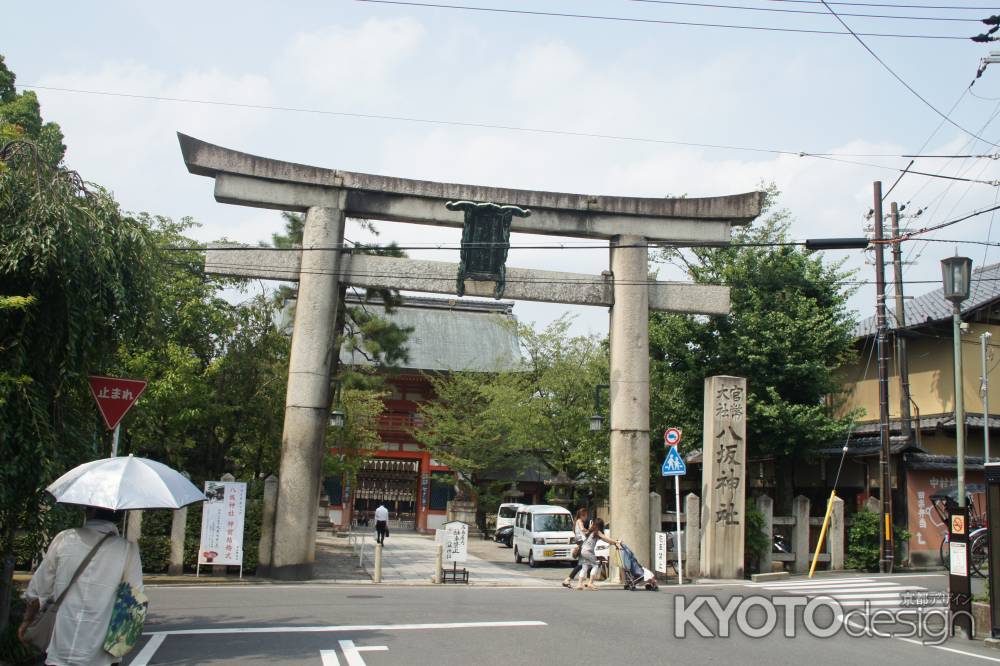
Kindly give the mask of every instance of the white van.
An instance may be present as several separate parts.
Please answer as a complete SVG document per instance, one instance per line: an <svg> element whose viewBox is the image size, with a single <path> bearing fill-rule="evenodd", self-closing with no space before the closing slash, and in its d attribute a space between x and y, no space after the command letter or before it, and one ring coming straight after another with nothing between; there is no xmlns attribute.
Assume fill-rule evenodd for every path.
<svg viewBox="0 0 1000 666"><path fill-rule="evenodd" d="M496 520L495 531L499 531L503 527L509 526L514 524L516 515L518 509L525 505L521 503L501 503L498 509Z"/></svg>
<svg viewBox="0 0 1000 666"><path fill-rule="evenodd" d="M517 511L514 524L513 537L515 562L520 563L526 557L530 566L535 567L539 562L550 561L558 561L573 562L574 539L572 514L566 508L550 505L530 505L520 507Z"/></svg>

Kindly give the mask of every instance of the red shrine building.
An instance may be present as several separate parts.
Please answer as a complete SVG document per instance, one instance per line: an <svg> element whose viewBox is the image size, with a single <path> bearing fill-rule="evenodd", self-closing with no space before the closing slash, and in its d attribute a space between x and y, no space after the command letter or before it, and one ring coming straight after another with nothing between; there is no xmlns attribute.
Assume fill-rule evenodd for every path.
<svg viewBox="0 0 1000 666"><path fill-rule="evenodd" d="M342 478L329 478L324 481L325 514L332 526L340 528L369 524L378 505L383 504L390 510L389 529L431 531L445 523L447 504L455 494L454 472L436 460L415 441L409 431L420 426L418 405L435 398L428 374L461 371L488 372L515 368L521 359L515 327L512 302L418 297L406 297L404 304L388 314L380 313L395 324L413 329L408 338L408 363L388 374L387 383L391 391L378 427L381 447L362 467L352 485ZM340 362L350 365L372 365L364 355L343 348ZM348 302L358 299L349 295Z"/></svg>

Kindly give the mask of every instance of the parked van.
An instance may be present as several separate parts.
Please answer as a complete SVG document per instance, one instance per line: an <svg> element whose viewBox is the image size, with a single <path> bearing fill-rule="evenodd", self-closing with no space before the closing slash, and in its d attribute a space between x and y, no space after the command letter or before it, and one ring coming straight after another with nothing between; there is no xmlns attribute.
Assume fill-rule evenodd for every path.
<svg viewBox="0 0 1000 666"><path fill-rule="evenodd" d="M573 562L574 539L572 514L566 508L550 505L529 505L518 508L515 518L513 536L515 561L520 564L526 557L529 565L533 567L543 561L558 561Z"/></svg>
<svg viewBox="0 0 1000 666"><path fill-rule="evenodd" d="M499 506L496 519L495 532L499 532L500 529L514 524L517 510L525 505L521 503L504 503Z"/></svg>

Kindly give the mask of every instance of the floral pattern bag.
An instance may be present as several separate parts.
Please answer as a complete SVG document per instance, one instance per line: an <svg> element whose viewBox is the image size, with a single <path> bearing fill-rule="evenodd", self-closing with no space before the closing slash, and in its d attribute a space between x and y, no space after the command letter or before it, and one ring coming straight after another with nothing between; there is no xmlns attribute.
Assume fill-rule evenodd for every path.
<svg viewBox="0 0 1000 666"><path fill-rule="evenodd" d="M123 581L118 588L110 621L103 645L104 650L114 657L122 657L130 652L141 636L148 607L148 597L142 592L135 589L130 583Z"/></svg>

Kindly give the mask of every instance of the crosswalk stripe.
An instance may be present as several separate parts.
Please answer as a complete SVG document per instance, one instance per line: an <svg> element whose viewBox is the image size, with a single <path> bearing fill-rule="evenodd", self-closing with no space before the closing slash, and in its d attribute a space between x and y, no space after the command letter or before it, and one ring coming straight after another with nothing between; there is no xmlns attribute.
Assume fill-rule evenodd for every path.
<svg viewBox="0 0 1000 666"><path fill-rule="evenodd" d="M771 583L767 582L761 583L751 583L750 586L794 586L814 584L845 583L867 583L876 582L880 579L869 577L851 577L847 578L826 579L800 580L793 580L785 582L777 582Z"/></svg>
<svg viewBox="0 0 1000 666"><path fill-rule="evenodd" d="M765 590L788 590L793 592L799 590L864 590L882 588L901 587L900 583L852 583L849 585L833 585L828 583L813 585L802 585L778 587L769 585L764 587Z"/></svg>

